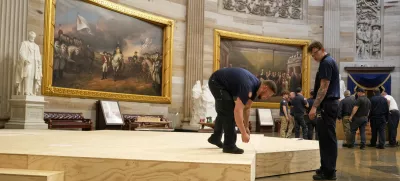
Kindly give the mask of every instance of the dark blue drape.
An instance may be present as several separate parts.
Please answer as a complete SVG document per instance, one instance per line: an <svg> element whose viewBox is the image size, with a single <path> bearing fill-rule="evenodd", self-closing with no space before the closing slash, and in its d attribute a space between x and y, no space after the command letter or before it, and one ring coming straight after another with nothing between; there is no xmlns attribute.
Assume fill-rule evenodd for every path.
<svg viewBox="0 0 400 181"><path fill-rule="evenodd" d="M373 89L378 88L382 89L382 87L384 87L385 90L390 96L391 92L391 78L390 74L368 74L354 73L349 75L347 83L348 91L349 89L353 95L354 91L355 87L356 89L357 84L361 86L366 89ZM385 83L381 87L377 87L383 83L383 82ZM349 77L351 76L354 80L355 82ZM387 79L386 83L383 81Z"/></svg>

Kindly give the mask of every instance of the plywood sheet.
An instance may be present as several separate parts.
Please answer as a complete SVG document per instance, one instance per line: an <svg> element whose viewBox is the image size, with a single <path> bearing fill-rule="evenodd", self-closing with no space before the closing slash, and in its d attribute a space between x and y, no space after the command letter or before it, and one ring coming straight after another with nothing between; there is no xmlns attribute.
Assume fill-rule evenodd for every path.
<svg viewBox="0 0 400 181"><path fill-rule="evenodd" d="M0 136L5 138L0 140L0 153L39 155L61 156L74 157L99 158L125 159L142 160L173 161L206 163L241 164L250 164L255 152L254 147L250 144L241 143L240 138L238 134L238 146L245 148L245 154L233 156L229 154L223 154L222 150L211 144L206 141L211 134L207 133L190 133L168 132L126 131L89 131L91 132L77 131L43 130L32 131L14 130L0 130Z"/></svg>
<svg viewBox="0 0 400 181"><path fill-rule="evenodd" d="M319 150L304 150L300 151L288 151L284 152L264 153L258 153L256 156L256 178L262 177L280 175L291 173L301 172L315 170L319 168L320 164Z"/></svg>
<svg viewBox="0 0 400 181"><path fill-rule="evenodd" d="M12 154L0 154L0 168L7 168L22 169L26 169L27 167L28 160L28 156L26 155L17 155L10 153ZM5 144L4 146L6 146ZM9 144L8 146L10 146Z"/></svg>
<svg viewBox="0 0 400 181"><path fill-rule="evenodd" d="M64 181L64 172L60 171L54 171L38 170L18 169L14 169L0 168L0 180L9 181Z"/></svg>
<svg viewBox="0 0 400 181"><path fill-rule="evenodd" d="M318 141L265 137L260 134L251 134L250 143L242 143L239 133L237 145L246 151L241 155L224 154L221 149L206 142L211 133L148 132L128 131L92 131L88 132L76 131L48 130L0 130L0 147L0 168L13 162L12 166L2 168L25 168L36 170L65 171L65 181L71 181L86 180L90 181L105 180L219 180L252 180L260 176L291 173L301 171L308 171L314 169L314 164L309 164L302 168L302 163L306 158L309 163L319 159L319 153L314 157L310 156L318 152ZM276 167L278 171L270 167Z"/></svg>
<svg viewBox="0 0 400 181"><path fill-rule="evenodd" d="M155 161L106 159L61 157L39 156L31 156L29 160L29 169L50 170L60 170L65 171L65 181L79 181L83 180L88 181L102 181L107 180L114 181L127 180L158 180L162 181L175 180L197 180L201 181L216 180L230 181L232 180L243 181L241 180L250 181L251 179L251 165L229 164L190 163L184 162L171 162Z"/></svg>
<svg viewBox="0 0 400 181"><path fill-rule="evenodd" d="M257 178L261 177L279 175L314 170L319 168L319 146L318 141L312 140L300 140L295 138L291 139L286 138L262 137L259 142L255 145L256 153L256 176Z"/></svg>
<svg viewBox="0 0 400 181"><path fill-rule="evenodd" d="M256 144L255 143L255 148L257 153L264 153L281 152L292 151L313 150L317 150L319 149L319 145L318 141L314 140L302 140L295 138L288 139L288 138L265 137L264 137Z"/></svg>

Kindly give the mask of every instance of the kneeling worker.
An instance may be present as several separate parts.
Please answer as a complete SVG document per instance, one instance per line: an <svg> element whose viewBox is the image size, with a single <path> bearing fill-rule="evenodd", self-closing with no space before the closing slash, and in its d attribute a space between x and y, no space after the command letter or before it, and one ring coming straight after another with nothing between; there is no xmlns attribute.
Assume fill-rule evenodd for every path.
<svg viewBox="0 0 400 181"><path fill-rule="evenodd" d="M209 79L209 88L215 99L215 105L217 116L215 121L214 132L208 140L208 142L222 148L224 153L243 154L244 150L237 147L236 142L237 135L235 129L235 123L240 131L243 143L248 143L250 139L249 120L251 104L257 97L264 100L269 98L277 92L277 86L273 81L269 80L261 81L248 70L241 68L223 68L213 73ZM221 142L222 134L224 130L224 143Z"/></svg>

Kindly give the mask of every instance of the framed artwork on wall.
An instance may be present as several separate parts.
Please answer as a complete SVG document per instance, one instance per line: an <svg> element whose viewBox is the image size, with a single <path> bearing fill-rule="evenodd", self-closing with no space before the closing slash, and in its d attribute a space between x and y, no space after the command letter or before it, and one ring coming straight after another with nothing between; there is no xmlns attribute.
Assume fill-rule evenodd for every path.
<svg viewBox="0 0 400 181"><path fill-rule="evenodd" d="M123 119L121 114L119 105L117 101L100 101L100 103L104 117L104 118L106 125L123 125Z"/></svg>
<svg viewBox="0 0 400 181"><path fill-rule="evenodd" d="M308 97L310 89L310 58L307 49L311 42L310 40L288 39L268 37L232 32L216 29L214 30L214 62L213 67L214 71L222 68L231 67L241 67L250 71L261 80L273 80L276 84L278 88L278 92L274 96L267 100L256 100L253 107L264 108L279 108L279 104L282 98L281 93L283 90L294 91L297 87L301 87L305 96Z"/></svg>
<svg viewBox="0 0 400 181"><path fill-rule="evenodd" d="M172 55L173 31L175 21L129 8L107 0L46 0L45 13L44 55L42 95L102 99L138 102L163 103L171 103Z"/></svg>

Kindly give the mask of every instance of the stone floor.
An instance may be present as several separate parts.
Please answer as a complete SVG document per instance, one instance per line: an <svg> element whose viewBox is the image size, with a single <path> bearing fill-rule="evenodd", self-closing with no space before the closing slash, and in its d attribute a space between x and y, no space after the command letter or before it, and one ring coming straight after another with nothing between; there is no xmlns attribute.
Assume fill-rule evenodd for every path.
<svg viewBox="0 0 400 181"><path fill-rule="evenodd" d="M357 147L351 149L347 148L343 148L339 146L338 158L337 163L337 181L400 181L400 147L394 148L387 147L387 148L383 150L374 148L367 147L365 150L361 150ZM279 180L290 181L312 181L312 175L316 172L306 172L302 173L292 174L274 177L269 177L256 179L256 181L275 181ZM339 141L340 145L343 142ZM267 135L270 136L276 136L274 135Z"/></svg>

